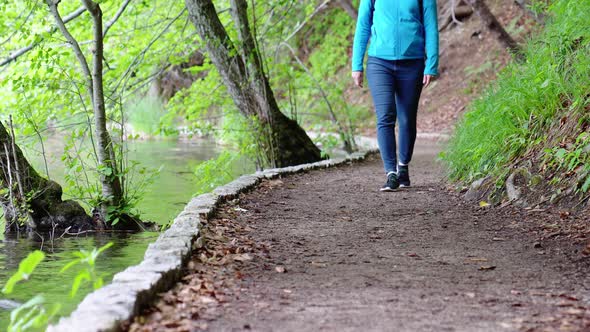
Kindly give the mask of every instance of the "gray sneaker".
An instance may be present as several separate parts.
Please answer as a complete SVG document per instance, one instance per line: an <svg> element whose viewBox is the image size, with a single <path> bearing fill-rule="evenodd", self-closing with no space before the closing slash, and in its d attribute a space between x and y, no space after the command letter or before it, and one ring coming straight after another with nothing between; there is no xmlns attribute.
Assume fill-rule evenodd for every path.
<svg viewBox="0 0 590 332"><path fill-rule="evenodd" d="M387 177L387 181L382 187L379 191L386 192L390 192L395 190L399 188L399 183L397 174L396 174L392 172Z"/></svg>
<svg viewBox="0 0 590 332"><path fill-rule="evenodd" d="M410 187L411 185L409 174L409 168L406 164L405 166L398 166L398 178L399 186L402 187Z"/></svg>

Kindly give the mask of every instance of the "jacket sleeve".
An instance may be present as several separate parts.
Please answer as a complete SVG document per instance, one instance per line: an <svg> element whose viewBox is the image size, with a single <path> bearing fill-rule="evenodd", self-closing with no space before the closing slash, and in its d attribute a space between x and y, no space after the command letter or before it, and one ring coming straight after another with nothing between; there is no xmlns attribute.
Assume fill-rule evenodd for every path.
<svg viewBox="0 0 590 332"><path fill-rule="evenodd" d="M424 0L423 12L425 35L426 64L425 66L424 75L438 75L439 51L439 35L438 30L437 7L436 0Z"/></svg>
<svg viewBox="0 0 590 332"><path fill-rule="evenodd" d="M358 16L353 46L352 59L352 71L363 71L363 64L368 42L371 36L372 16L371 0L361 0L359 5Z"/></svg>

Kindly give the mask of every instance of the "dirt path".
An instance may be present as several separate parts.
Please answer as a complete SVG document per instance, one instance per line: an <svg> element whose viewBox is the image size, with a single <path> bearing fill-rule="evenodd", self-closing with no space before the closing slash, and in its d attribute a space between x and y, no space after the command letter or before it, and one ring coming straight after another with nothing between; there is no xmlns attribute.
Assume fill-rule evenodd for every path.
<svg viewBox="0 0 590 332"><path fill-rule="evenodd" d="M588 260L574 252L579 246L555 237L539 242L540 231L538 218L550 222L556 218L553 214L537 215L525 212L485 209L469 206L459 198L445 190L440 169L434 164L437 149L422 143L411 168L414 187L393 193L377 192L384 179L378 155L361 164L302 174L263 184L260 188L225 207L219 217L208 226L208 254L196 254L184 284L166 294L149 315L132 326L132 331L187 331L204 329L216 331L590 331Z"/></svg>

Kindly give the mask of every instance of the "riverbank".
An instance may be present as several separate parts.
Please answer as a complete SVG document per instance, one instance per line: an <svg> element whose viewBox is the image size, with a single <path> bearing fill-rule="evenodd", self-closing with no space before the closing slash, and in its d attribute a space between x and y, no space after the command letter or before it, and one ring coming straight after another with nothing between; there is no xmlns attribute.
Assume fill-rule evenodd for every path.
<svg viewBox="0 0 590 332"><path fill-rule="evenodd" d="M0 280L7 280L18 268L19 262L34 250L43 250L47 257L36 269L28 281L7 298L0 296L0 300L8 300L24 303L38 294L44 294L49 305L61 304L60 315L69 315L85 296L92 291L92 286L82 287L74 299L69 295L72 283L78 271L74 268L59 274L60 269L73 258L71 252L79 250L100 247L111 241L115 244L97 260L97 270L108 283L116 273L141 262L148 245L156 240L160 233L148 232L133 234L97 234L62 237L58 233L53 240L36 236L32 238L7 236L0 232ZM169 224L198 190L194 169L199 163L217 156L223 149L214 142L205 140L150 140L128 142L129 151L129 160L136 160L149 171L143 174L134 174L134 185L144 185L145 192L137 207L143 218L164 225ZM67 173L62 161L64 140L57 137L53 137L45 142L45 149L51 178L65 184L64 178ZM10 310L0 308L0 329L5 330L10 320ZM30 156L30 160L38 170L45 170L43 158ZM242 170L235 168L234 177L253 171L253 165L245 165ZM142 182L147 176L155 176L149 183ZM66 189L65 197L72 198L70 192Z"/></svg>

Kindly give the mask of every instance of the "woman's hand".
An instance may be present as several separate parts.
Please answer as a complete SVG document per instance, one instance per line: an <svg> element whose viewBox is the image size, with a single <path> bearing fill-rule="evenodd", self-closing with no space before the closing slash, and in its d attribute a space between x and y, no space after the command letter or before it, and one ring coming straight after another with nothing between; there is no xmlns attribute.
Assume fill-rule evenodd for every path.
<svg viewBox="0 0 590 332"><path fill-rule="evenodd" d="M431 75L424 75L423 80L423 88L429 87L427 86L434 80L435 76Z"/></svg>
<svg viewBox="0 0 590 332"><path fill-rule="evenodd" d="M352 73L352 77L355 85L360 88L363 88L363 72L361 71L353 71Z"/></svg>

